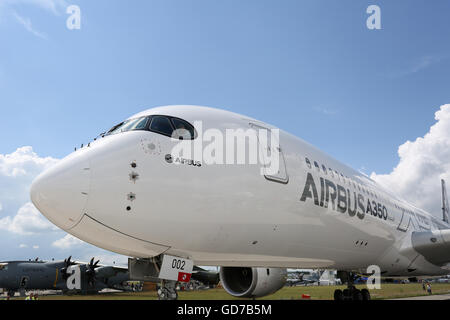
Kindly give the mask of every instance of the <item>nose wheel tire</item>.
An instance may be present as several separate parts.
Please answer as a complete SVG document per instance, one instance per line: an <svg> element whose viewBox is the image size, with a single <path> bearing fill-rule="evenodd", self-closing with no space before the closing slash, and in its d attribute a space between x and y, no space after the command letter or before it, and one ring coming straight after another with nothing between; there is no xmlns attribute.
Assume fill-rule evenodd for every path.
<svg viewBox="0 0 450 320"><path fill-rule="evenodd" d="M349 287L349 288L342 290L338 289L334 291L334 300L337 301L366 301L370 300L370 294L368 290L366 289L359 290L354 287Z"/></svg>
<svg viewBox="0 0 450 320"><path fill-rule="evenodd" d="M334 300L337 301L342 301L344 300L344 296L342 290L338 289L336 291L335 289L334 296Z"/></svg>
<svg viewBox="0 0 450 320"><path fill-rule="evenodd" d="M363 299L363 298L362 294L360 290L355 289L353 292L352 300L355 301L362 301Z"/></svg>
<svg viewBox="0 0 450 320"><path fill-rule="evenodd" d="M361 292L364 302L365 301L371 300L371 298L369 290L365 289L362 289Z"/></svg>
<svg viewBox="0 0 450 320"><path fill-rule="evenodd" d="M366 301L370 300L370 292L366 289L358 290L354 285L355 279L358 277L354 273L343 270L338 270L337 274L338 278L340 278L342 282L347 284L347 288L341 291L340 289L335 290L334 295L334 301Z"/></svg>

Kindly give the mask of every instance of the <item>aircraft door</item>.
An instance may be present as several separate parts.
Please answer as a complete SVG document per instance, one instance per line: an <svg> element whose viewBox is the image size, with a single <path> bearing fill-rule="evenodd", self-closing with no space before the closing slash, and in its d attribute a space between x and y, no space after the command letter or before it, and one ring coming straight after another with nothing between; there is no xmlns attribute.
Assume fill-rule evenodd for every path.
<svg viewBox="0 0 450 320"><path fill-rule="evenodd" d="M272 141L272 139L278 139L272 134L271 129L265 127L254 123L250 123L250 127L256 131L258 137L259 147L259 152L261 156L265 161L263 161L267 164L262 166L265 171L265 175L264 175L267 180L281 183L286 184L289 182L289 178L287 170L286 165L284 154L281 146L279 141ZM274 173L269 170L271 165L275 165L272 163L270 163L270 159L273 159L272 155L278 158L278 170ZM260 130L264 130L267 132L262 131L267 137L267 144L261 142L259 136ZM277 154L272 154L274 152Z"/></svg>
<svg viewBox="0 0 450 320"><path fill-rule="evenodd" d="M397 229L401 231L406 232L408 229L411 223L411 217L409 213L403 210L402 215L402 217Z"/></svg>

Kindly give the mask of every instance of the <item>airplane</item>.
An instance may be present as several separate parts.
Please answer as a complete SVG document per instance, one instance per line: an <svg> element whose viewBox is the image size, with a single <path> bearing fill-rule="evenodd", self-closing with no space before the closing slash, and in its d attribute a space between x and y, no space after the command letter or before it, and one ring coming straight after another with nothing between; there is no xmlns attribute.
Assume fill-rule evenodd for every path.
<svg viewBox="0 0 450 320"><path fill-rule="evenodd" d="M219 274L218 272L203 269L203 268L194 265L193 270L192 276L191 278L198 281L211 288L212 288L218 285L220 281Z"/></svg>
<svg viewBox="0 0 450 320"><path fill-rule="evenodd" d="M264 122L242 115L219 109L195 106L164 106L150 109L132 116L88 144L72 153L36 178L31 187L31 199L40 212L54 224L77 238L107 250L129 256L129 269L132 278L154 278L164 280L160 299L176 299L176 277L172 271L186 265L219 266L221 283L226 291L234 297L251 298L266 296L282 288L286 281L286 269L338 269L338 276L348 289L334 291L334 300L370 300L368 289L358 290L353 284L353 274L370 274L368 267L377 266L382 277L412 277L426 275L444 275L449 273L450 251L450 232L447 196L443 182L443 220L439 219L393 194L394 190L386 190L364 174L348 167L305 141ZM220 151L220 138L239 131L249 132L249 138L229 150L239 147L250 150L254 144L251 132L257 132L258 156L256 163L249 162L250 151L242 164L234 159L211 161L213 145ZM182 144L193 148L194 152L178 152ZM191 271L189 266L186 271L177 274L184 281ZM207 144L202 153L194 150L203 144Z"/></svg>
<svg viewBox="0 0 450 320"><path fill-rule="evenodd" d="M294 286L303 285L305 286L319 283L320 279L320 275L319 272L288 272L286 281L288 286Z"/></svg>
<svg viewBox="0 0 450 320"><path fill-rule="evenodd" d="M13 261L0 263L0 288L4 289L9 297L14 297L15 293L20 292L23 296L26 290L60 290L67 293L72 291L67 288L67 281L68 277L67 270L70 266L79 265L81 273L85 275L82 280L83 285L79 291L84 294L91 293L97 293L106 288L117 288L124 282L129 280L129 274L126 268L98 265L98 261L94 262L94 258L88 263L73 262L70 257L62 261L43 262L37 259L33 261Z"/></svg>

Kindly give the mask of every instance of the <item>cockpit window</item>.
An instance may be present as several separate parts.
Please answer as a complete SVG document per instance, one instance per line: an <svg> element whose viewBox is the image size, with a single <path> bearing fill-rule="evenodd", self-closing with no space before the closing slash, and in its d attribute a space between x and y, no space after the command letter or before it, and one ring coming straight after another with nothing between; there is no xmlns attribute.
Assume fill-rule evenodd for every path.
<svg viewBox="0 0 450 320"><path fill-rule="evenodd" d="M0 271L5 270L5 271L8 270L8 264L0 264Z"/></svg>
<svg viewBox="0 0 450 320"><path fill-rule="evenodd" d="M105 135L111 135L128 131L143 130L147 130L168 136L180 140L192 140L197 137L196 130L191 124L184 120L162 115L153 115L151 116L143 117L127 120L111 128Z"/></svg>
<svg viewBox="0 0 450 320"><path fill-rule="evenodd" d="M177 118L171 118L172 122L176 130L172 133L172 137L176 139L189 140L191 140L195 138L195 131L194 127L185 121Z"/></svg>
<svg viewBox="0 0 450 320"><path fill-rule="evenodd" d="M166 135L171 136L174 130L168 118L164 116L153 116L151 121L150 130L153 131Z"/></svg>
<svg viewBox="0 0 450 320"><path fill-rule="evenodd" d="M141 130L145 130L147 125L148 119L148 117L140 117L142 118L131 119L124 122L112 128L107 134L108 135L124 132L128 131Z"/></svg>

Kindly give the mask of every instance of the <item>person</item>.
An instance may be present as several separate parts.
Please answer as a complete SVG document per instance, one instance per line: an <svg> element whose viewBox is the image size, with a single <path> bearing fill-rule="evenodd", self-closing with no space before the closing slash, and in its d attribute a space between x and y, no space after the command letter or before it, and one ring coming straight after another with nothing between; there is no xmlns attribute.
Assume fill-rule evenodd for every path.
<svg viewBox="0 0 450 320"><path fill-rule="evenodd" d="M432 294L431 284L429 283L427 283L427 290L428 294L432 295L430 294Z"/></svg>
<svg viewBox="0 0 450 320"><path fill-rule="evenodd" d="M427 291L426 290L425 280L422 280L422 285L423 291Z"/></svg>
<svg viewBox="0 0 450 320"><path fill-rule="evenodd" d="M32 293L30 293L30 295L26 297L25 301L26 300L34 300L34 294Z"/></svg>

